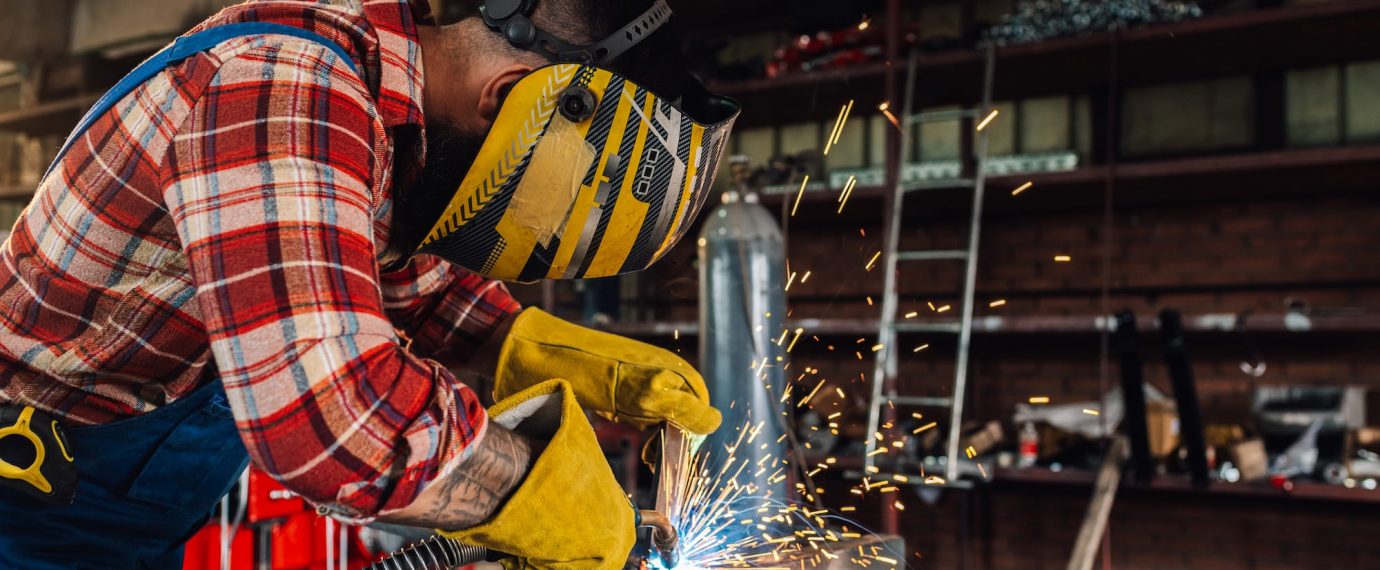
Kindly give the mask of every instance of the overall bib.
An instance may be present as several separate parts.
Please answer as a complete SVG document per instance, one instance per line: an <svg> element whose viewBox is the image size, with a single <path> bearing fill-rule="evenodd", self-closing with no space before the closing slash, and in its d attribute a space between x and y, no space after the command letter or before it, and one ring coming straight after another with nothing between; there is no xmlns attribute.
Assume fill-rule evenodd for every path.
<svg viewBox="0 0 1380 570"><path fill-rule="evenodd" d="M73 505L51 506L17 492L0 489L0 568L33 570L66 569L181 569L183 544L206 522L214 506L230 489L248 463L248 455L240 439L221 382L212 375L208 383L176 401L143 415L98 426L70 427L66 433L80 478ZM136 68L97 102L69 137L45 177L49 176L69 147L94 121L126 95L170 65L233 38L271 34L291 36L322 44L354 68L353 61L340 45L303 29L272 23L241 23L221 26L181 38Z"/></svg>

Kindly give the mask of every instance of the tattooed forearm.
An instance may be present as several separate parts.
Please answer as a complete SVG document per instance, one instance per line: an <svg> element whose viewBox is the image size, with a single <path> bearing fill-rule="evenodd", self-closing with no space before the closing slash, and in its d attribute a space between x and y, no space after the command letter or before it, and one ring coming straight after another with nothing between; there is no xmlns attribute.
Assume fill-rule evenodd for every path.
<svg viewBox="0 0 1380 570"><path fill-rule="evenodd" d="M475 526L492 516L521 482L536 454L531 441L492 422L472 454L447 476L431 482L413 503L393 513L380 517L380 521L417 526L455 530Z"/></svg>

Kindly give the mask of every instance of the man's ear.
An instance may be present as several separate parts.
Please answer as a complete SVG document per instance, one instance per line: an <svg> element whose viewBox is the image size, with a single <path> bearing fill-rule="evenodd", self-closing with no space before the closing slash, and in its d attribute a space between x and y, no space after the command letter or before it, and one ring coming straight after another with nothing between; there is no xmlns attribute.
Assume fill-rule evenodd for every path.
<svg viewBox="0 0 1380 570"><path fill-rule="evenodd" d="M522 78L534 70L530 65L514 63L501 68L486 81L481 91L478 103L477 111L480 117L487 122L491 122L495 120L503 102L511 88Z"/></svg>

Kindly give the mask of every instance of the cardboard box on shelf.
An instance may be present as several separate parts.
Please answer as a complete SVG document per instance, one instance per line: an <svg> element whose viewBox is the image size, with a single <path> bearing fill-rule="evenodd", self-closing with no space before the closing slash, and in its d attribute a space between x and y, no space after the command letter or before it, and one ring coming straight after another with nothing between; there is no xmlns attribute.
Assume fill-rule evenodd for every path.
<svg viewBox="0 0 1380 570"><path fill-rule="evenodd" d="M1268 459L1263 439L1255 438L1232 445L1230 452L1231 459L1240 472L1242 481L1262 480L1268 476Z"/></svg>
<svg viewBox="0 0 1380 570"><path fill-rule="evenodd" d="M991 450L1003 440L1004 434L1001 423L997 421L989 421L978 430L969 432L964 438L961 444L965 450L971 447L976 455L982 455Z"/></svg>
<svg viewBox="0 0 1380 570"><path fill-rule="evenodd" d="M1148 436L1151 456L1160 459L1167 457L1178 447L1180 435L1179 420L1175 405L1171 402L1156 400L1146 401L1146 416Z"/></svg>

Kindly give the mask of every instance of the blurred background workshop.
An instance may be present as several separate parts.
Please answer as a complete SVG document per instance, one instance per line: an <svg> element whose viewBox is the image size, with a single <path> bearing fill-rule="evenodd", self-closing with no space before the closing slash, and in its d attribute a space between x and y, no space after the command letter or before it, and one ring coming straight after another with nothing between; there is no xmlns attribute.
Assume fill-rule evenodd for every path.
<svg viewBox="0 0 1380 570"><path fill-rule="evenodd" d="M647 271L612 277L509 285L517 300L574 322L664 347L698 367L724 420L720 434L747 434L750 442L708 443L705 449L748 455L759 478L748 493L775 488L774 501L822 520L740 548L792 541L772 556L699 558L706 567L1022 569L1327 569L1380 567L1380 67L1380 0L671 0L695 75L742 106L712 193L686 238ZM0 3L0 224L11 228L68 134L90 105L135 65L232 0L48 0ZM185 569L360 569L401 543L325 516L252 467L186 549ZM626 424L593 420L599 441L621 484L640 506L656 500L657 476L640 459L648 435ZM429 0L441 22L473 15L476 2Z"/></svg>

